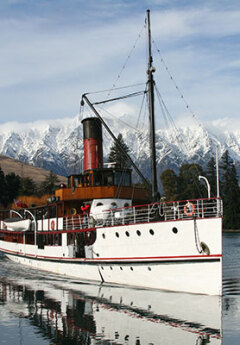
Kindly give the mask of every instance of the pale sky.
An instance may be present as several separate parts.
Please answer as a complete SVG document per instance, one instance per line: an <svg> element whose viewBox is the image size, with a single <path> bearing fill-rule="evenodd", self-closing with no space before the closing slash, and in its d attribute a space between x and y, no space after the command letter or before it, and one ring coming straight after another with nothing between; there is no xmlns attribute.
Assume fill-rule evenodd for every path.
<svg viewBox="0 0 240 345"><path fill-rule="evenodd" d="M171 73L193 111L201 122L212 121L221 119L228 123L238 123L240 108L240 0L194 0L190 1L172 0L18 0L0 0L0 124L15 122L25 123L39 120L58 119L75 116L79 111L79 104L82 93L111 88L137 39L136 46L122 74L117 86L145 82L146 78L146 35L143 27L147 9L151 9L152 35ZM156 82L170 110L177 119L184 115L185 109L178 106L174 99L180 98L166 72L158 54L155 54L154 65L159 73L155 75ZM123 113L127 108L123 103Z"/></svg>

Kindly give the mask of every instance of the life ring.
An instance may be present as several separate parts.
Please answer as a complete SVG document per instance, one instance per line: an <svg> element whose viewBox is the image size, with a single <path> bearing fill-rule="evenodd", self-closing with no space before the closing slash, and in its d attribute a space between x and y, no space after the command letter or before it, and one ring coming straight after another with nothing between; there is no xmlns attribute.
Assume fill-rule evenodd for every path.
<svg viewBox="0 0 240 345"><path fill-rule="evenodd" d="M55 223L53 219L51 222L51 230L54 230L55 228Z"/></svg>
<svg viewBox="0 0 240 345"><path fill-rule="evenodd" d="M189 202L186 204L185 203L184 210L184 214L188 216L189 217L193 215L195 211L195 207L193 203Z"/></svg>
<svg viewBox="0 0 240 345"><path fill-rule="evenodd" d="M77 214L77 210L74 208L73 208L70 210L71 214L72 215L76 215Z"/></svg>

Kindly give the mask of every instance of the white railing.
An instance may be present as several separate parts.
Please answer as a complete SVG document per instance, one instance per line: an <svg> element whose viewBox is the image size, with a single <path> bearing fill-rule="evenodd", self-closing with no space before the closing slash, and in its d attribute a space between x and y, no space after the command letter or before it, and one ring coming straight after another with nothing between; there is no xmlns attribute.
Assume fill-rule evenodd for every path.
<svg viewBox="0 0 240 345"><path fill-rule="evenodd" d="M91 228L96 227L109 226L122 225L147 222L175 220L199 218L217 217L222 216L222 200L217 198L213 198L209 199L202 199L182 201L167 202L155 203L151 204L125 208L117 208L106 210L101 214L94 215L93 217L77 215L64 218L63 227L64 230L73 230Z"/></svg>

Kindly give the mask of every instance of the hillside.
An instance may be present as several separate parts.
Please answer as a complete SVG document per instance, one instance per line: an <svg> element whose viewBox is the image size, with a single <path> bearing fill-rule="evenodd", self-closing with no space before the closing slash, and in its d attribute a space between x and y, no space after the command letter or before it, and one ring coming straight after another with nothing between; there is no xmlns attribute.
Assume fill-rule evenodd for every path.
<svg viewBox="0 0 240 345"><path fill-rule="evenodd" d="M27 164L15 159L13 159L3 155L0 155L0 166L3 171L5 175L13 172L21 177L28 177L38 183L41 183L49 173L47 170L40 168ZM63 176L58 175L59 181L66 183L67 182L67 178Z"/></svg>

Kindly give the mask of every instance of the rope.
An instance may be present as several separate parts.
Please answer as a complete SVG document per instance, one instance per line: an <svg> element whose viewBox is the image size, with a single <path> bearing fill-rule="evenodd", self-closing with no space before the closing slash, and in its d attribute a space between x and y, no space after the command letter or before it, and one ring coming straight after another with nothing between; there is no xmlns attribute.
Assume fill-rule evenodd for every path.
<svg viewBox="0 0 240 345"><path fill-rule="evenodd" d="M203 252L202 248L201 248L200 243L199 234L196 222L196 218L194 218L194 231L195 239L195 243L197 250L200 253L198 254L202 254ZM199 249L200 247L201 249Z"/></svg>

